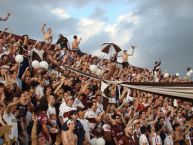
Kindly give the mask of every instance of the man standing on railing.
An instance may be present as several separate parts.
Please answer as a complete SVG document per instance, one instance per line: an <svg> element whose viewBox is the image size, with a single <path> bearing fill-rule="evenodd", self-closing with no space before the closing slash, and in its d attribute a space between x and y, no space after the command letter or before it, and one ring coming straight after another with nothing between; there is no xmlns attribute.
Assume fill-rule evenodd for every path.
<svg viewBox="0 0 193 145"><path fill-rule="evenodd" d="M11 14L12 13L8 12L7 15L2 17L0 15L0 21L7 21Z"/></svg>
<svg viewBox="0 0 193 145"><path fill-rule="evenodd" d="M72 43L72 50L77 52L78 55L81 55L81 51L80 50L79 45L81 41L81 38L78 39L77 35L74 35L73 37L74 39Z"/></svg>
<svg viewBox="0 0 193 145"><path fill-rule="evenodd" d="M122 59L123 60L122 63L123 68L125 68L129 66L128 59L129 56L133 56L134 52L135 46L132 46L132 50L131 54L127 53L127 50L123 50Z"/></svg>
<svg viewBox="0 0 193 145"><path fill-rule="evenodd" d="M52 36L53 38L52 33L52 29L50 28L47 29L47 31L44 30L46 26L46 24L43 24L42 29L41 27L42 34L43 32L44 41L49 44L53 43L52 42Z"/></svg>

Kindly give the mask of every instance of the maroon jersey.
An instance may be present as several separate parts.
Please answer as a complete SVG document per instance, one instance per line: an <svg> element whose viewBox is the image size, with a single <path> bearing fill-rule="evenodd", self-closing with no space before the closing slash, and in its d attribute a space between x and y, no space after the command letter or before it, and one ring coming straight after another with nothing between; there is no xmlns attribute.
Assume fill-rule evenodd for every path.
<svg viewBox="0 0 193 145"><path fill-rule="evenodd" d="M133 136L127 136L125 135L121 138L120 143L122 145L135 145L135 143L132 137Z"/></svg>
<svg viewBox="0 0 193 145"><path fill-rule="evenodd" d="M137 111L141 111L145 110L145 106L142 104L138 104L137 109Z"/></svg>
<svg viewBox="0 0 193 145"><path fill-rule="evenodd" d="M124 135L124 129L122 125L116 125L112 126L112 137L114 138L115 137L118 143L120 141L118 140L122 140L121 139Z"/></svg>
<svg viewBox="0 0 193 145"><path fill-rule="evenodd" d="M38 115L38 119L41 123L43 126L43 124L47 124L48 118L46 113L42 112L41 111Z"/></svg>
<svg viewBox="0 0 193 145"><path fill-rule="evenodd" d="M41 125L47 125L48 121L48 118L46 113L45 112L42 112L38 113L38 119L41 123ZM43 130L42 128L41 133L46 139L47 140L49 140L49 138Z"/></svg>

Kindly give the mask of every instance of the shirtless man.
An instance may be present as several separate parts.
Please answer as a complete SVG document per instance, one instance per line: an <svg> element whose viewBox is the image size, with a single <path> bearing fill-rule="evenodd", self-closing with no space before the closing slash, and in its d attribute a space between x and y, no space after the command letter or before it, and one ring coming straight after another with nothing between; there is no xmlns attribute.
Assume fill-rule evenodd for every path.
<svg viewBox="0 0 193 145"><path fill-rule="evenodd" d="M74 39L72 43L72 50L75 51L79 54L81 54L81 52L79 48L79 45L81 41L81 38L78 39L77 35L74 35L73 37Z"/></svg>
<svg viewBox="0 0 193 145"><path fill-rule="evenodd" d="M49 44L53 43L52 42L52 32L51 28L48 28L46 33L44 29L46 25L47 24L43 24L43 25L41 29L41 30L44 35L44 41Z"/></svg>
<svg viewBox="0 0 193 145"><path fill-rule="evenodd" d="M6 16L2 17L0 17L0 21L7 21L11 14L11 13L8 12Z"/></svg>
<svg viewBox="0 0 193 145"><path fill-rule="evenodd" d="M135 49L133 49L131 54L128 54L126 49L125 51L124 49L122 56L123 61L122 64L123 68L125 68L129 66L128 60L128 56L133 56L134 50Z"/></svg>
<svg viewBox="0 0 193 145"><path fill-rule="evenodd" d="M77 145L77 137L73 132L75 128L75 124L73 120L70 119L67 121L67 125L68 129L69 130L65 131L62 130L61 134L62 142L63 145Z"/></svg>

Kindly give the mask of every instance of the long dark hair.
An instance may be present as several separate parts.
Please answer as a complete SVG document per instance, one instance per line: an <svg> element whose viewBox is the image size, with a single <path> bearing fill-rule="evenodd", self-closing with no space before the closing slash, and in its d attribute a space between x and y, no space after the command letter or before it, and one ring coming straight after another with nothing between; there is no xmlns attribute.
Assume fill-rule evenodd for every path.
<svg viewBox="0 0 193 145"><path fill-rule="evenodd" d="M103 137L104 133L104 132L103 128L99 127L97 129L96 127L95 134L97 138Z"/></svg>

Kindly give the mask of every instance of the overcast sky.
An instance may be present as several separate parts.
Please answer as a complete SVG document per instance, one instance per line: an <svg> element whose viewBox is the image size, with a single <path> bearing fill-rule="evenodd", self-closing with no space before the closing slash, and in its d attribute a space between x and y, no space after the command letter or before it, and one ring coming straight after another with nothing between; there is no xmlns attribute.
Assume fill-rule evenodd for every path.
<svg viewBox="0 0 193 145"><path fill-rule="evenodd" d="M160 58L162 61L162 70L166 70L171 73L177 73L175 72L185 73L185 68L189 66L193 67L193 0L169 0L167 1L159 0L83 0L5 0L0 0L0 14L1 16L5 15L8 11L13 14L7 22L0 22L0 29L3 29L6 25L14 33L23 35L24 34L28 34L35 39L42 40L42 34L40 30L41 25L45 23L53 29L54 41L56 41L60 32L67 37L72 42L72 37L75 33L82 38L82 42L80 46L81 50L88 53L93 53L99 56L100 49L100 45L105 42L113 42L119 45L123 49L130 49L131 44L136 44L138 47L135 52L133 57L129 60L131 64L141 67L153 68L154 61Z"/></svg>

